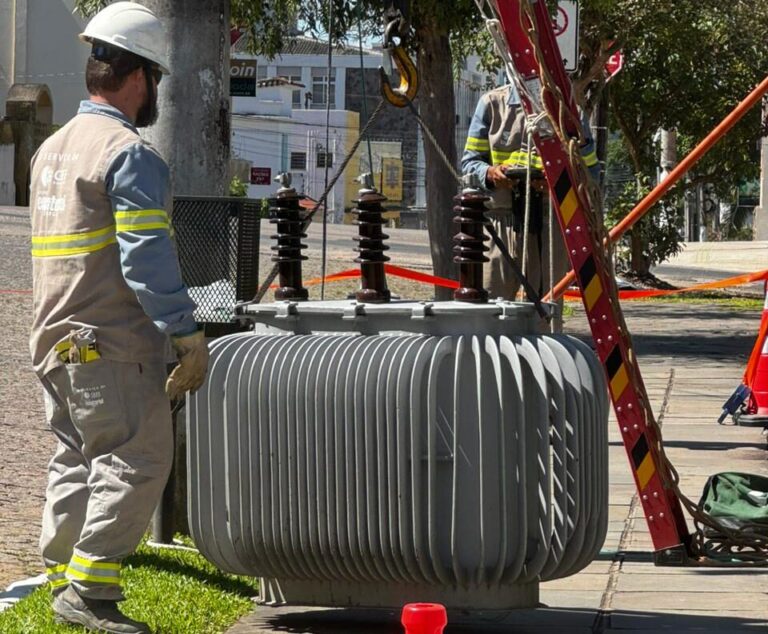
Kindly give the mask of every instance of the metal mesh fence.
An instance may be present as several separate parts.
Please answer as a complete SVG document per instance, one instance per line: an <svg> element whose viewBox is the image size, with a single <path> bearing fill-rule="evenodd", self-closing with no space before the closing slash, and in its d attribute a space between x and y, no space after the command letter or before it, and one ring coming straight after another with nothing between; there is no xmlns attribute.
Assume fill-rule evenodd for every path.
<svg viewBox="0 0 768 634"><path fill-rule="evenodd" d="M177 245L182 277L198 307L194 318L206 328L206 334L213 336L237 330L238 326L231 322L233 308L236 302L253 298L258 289L258 277L261 201L247 198L213 197L175 197L172 220Z"/></svg>

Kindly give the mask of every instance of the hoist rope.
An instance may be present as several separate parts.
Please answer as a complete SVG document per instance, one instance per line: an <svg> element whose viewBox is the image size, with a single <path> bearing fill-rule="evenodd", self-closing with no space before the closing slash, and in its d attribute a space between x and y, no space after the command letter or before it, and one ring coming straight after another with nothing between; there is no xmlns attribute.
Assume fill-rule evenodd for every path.
<svg viewBox="0 0 768 634"><path fill-rule="evenodd" d="M548 195L548 219L547 223L548 229L548 238L549 290L549 297L552 297L552 294L554 282L554 233L555 229L554 222L554 214L552 197ZM550 323L550 331L554 334L557 326L554 319Z"/></svg>
<svg viewBox="0 0 768 634"><path fill-rule="evenodd" d="M326 116L325 127L324 168L324 189L328 190L329 172L330 140L330 110L331 98L330 94L331 86L331 76L333 59L332 42L333 20L333 0L328 0L328 30L327 67L325 81ZM327 262L327 237L328 207L327 196L323 209L322 236L321 259L321 272L323 279L325 278ZM325 286L324 282L321 286L321 300L324 300Z"/></svg>
<svg viewBox="0 0 768 634"><path fill-rule="evenodd" d="M708 558L700 563L706 565L768 565L768 536L733 530L707 513L696 503L683 494L680 488L680 476L665 452L660 426L653 416L645 388L637 366L637 360L619 302L615 283L609 283L606 290L627 351L627 363L630 380L641 401L645 425L653 431L656 452L660 459L659 472L665 487L672 489L693 520L696 530L692 537L691 547L694 555ZM569 164L575 177L579 199L586 202L582 207L591 227L594 257L613 280L612 260L610 251L606 254L603 249L603 244L610 245L604 225L596 217L595 210L600 208L601 197L596 185L589 176L579 150L583 133L580 123L573 113L562 92L550 73L543 56L532 5L528 0L522 0L520 4L520 22L530 39L532 50L538 66L542 93L530 103L540 103L547 107L549 95L557 104L557 112L549 111L550 121L561 141L567 144ZM567 133L567 122L571 124L571 129L579 130L579 138L572 138ZM704 535L707 528L716 532L718 536ZM512 63L507 54L508 66Z"/></svg>
<svg viewBox="0 0 768 634"><path fill-rule="evenodd" d="M529 239L530 225L532 181L531 163L533 155L532 147L533 143L533 131L529 126L527 136L527 154L526 169L524 211L523 233L522 260L521 267L523 275L527 275L528 269L528 259Z"/></svg>
<svg viewBox="0 0 768 634"><path fill-rule="evenodd" d="M362 40L362 4L360 4L358 15L358 42L360 69L362 92L362 110L364 121L368 119L367 95L366 80L364 64ZM372 153L372 146L370 136L366 135L367 150L368 156L368 170L372 175L374 171Z"/></svg>

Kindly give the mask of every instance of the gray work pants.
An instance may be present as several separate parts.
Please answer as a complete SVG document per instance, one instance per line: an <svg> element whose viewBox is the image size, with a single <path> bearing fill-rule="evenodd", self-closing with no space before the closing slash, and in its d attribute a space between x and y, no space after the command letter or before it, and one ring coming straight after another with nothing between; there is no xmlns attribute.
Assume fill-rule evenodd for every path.
<svg viewBox="0 0 768 634"><path fill-rule="evenodd" d="M143 364L117 362L101 359L89 363L64 365L53 370L43 378L48 421L59 442L50 464L40 545L54 593L63 589L70 582L79 594L93 599L123 600L120 582L120 561L135 550L147 528L168 477L173 457L172 425L169 402L164 390L166 372L165 363Z"/></svg>
<svg viewBox="0 0 768 634"><path fill-rule="evenodd" d="M521 287L520 281L496 244L491 240L489 244L490 249L487 255L490 261L485 264L483 282L491 299L501 298L507 300L514 301ZM526 276L533 288L543 296L549 292L550 288L549 230L546 222L540 236L533 233L529 233L526 263ZM513 225L513 216L511 212L498 212L490 211L486 214L503 243L522 268L523 241L523 231L515 231ZM554 276L553 283L557 283L568 270L568 260L559 226L555 221L553 237L553 270ZM556 331L562 331L562 318L557 318L556 323ZM562 311L562 300L558 301Z"/></svg>

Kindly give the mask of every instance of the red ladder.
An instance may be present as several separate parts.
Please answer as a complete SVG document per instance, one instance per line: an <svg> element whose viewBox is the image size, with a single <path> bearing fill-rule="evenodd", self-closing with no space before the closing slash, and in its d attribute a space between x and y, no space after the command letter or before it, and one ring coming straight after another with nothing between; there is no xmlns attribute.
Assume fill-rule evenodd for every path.
<svg viewBox="0 0 768 634"><path fill-rule="evenodd" d="M617 296L615 280L609 272L595 220L583 193L564 145L569 139L560 140L555 133L539 130L532 135L542 162L572 267L576 274L597 353L605 370L622 439L630 464L654 546L656 563L662 565L683 565L688 562L690 537L680 501L671 487L666 487L660 474L665 467L657 450L658 440L643 381L632 352ZM546 4L543 0L496 0L490 3L496 12L514 69L526 90L519 96L527 116L539 115L543 107L550 113L557 113L566 136L577 139L579 118L569 79L565 71ZM538 99L542 78L529 31L532 26L538 35L538 49L543 69L549 74L548 82L555 85L561 94L560 98L545 90L542 102Z"/></svg>

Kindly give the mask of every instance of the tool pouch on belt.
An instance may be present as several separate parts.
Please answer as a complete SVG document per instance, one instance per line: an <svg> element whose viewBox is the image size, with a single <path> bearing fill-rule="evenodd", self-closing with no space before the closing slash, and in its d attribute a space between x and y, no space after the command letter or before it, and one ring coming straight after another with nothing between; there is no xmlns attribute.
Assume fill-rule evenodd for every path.
<svg viewBox="0 0 768 634"><path fill-rule="evenodd" d="M91 362L101 358L97 348L95 334L91 328L82 328L80 329L71 331L67 339L56 344L55 349L57 356L62 362L70 364L78 364Z"/></svg>

